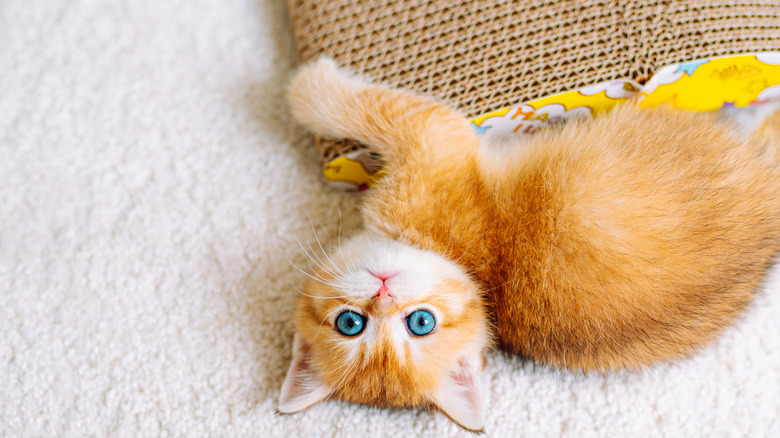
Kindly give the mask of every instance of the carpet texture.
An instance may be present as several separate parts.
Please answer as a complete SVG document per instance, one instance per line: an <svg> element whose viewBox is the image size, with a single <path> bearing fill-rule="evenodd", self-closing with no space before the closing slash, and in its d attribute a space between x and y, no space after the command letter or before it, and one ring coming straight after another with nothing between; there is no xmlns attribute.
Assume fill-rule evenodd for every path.
<svg viewBox="0 0 780 438"><path fill-rule="evenodd" d="M295 55L283 0L99 1L4 0L0 5L0 389L0 436L222 436L293 437L470 436L434 410L380 410L331 400L292 416L275 415L276 399L290 360L293 303L306 277L292 265L307 266L302 246L334 243L341 228L346 235L356 227L358 195L330 191L319 178L319 161L310 138L290 121L283 98L283 85L295 66ZM532 365L500 353L490 353L484 375L488 406L486 433L490 437L780 436L780 275L773 275L739 324L691 359L655 366L640 372L582 376Z"/></svg>

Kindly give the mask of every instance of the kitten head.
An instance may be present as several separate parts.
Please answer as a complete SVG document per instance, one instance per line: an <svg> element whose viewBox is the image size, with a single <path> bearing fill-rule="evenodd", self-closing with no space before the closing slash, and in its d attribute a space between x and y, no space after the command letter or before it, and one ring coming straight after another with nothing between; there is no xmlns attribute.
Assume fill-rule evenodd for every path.
<svg viewBox="0 0 780 438"><path fill-rule="evenodd" d="M420 250L386 238L365 233L357 236L325 258L323 265L306 286L297 306L293 358L280 395L279 411L285 413L296 412L331 396L353 402L377 406L405 407L434 405L467 429L481 430L484 410L480 381L482 355L489 338L486 317L478 287L456 264L432 252Z"/></svg>

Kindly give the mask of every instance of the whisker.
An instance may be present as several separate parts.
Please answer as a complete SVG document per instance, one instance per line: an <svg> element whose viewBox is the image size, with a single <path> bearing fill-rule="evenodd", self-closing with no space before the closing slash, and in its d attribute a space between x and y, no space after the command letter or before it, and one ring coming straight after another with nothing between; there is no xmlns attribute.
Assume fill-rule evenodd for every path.
<svg viewBox="0 0 780 438"><path fill-rule="evenodd" d="M457 264L458 264L462 258L466 255L472 246L473 244L473 240L469 245L463 252L458 259L453 262Z"/></svg>
<svg viewBox="0 0 780 438"><path fill-rule="evenodd" d="M309 260L313 262L314 260L312 256L311 255L302 244L296 233L293 230L291 233L295 239L301 249L306 255Z"/></svg>
<svg viewBox="0 0 780 438"><path fill-rule="evenodd" d="M314 247L311 244L308 238L306 239L307 245L307 246L311 252L311 254L315 257L317 261L319 266L324 269L329 269L329 268L319 256L316 252ZM319 242L319 240L314 229L313 225L312 224L311 228L317 242ZM328 272L331 273L332 275L332 272Z"/></svg>
<svg viewBox="0 0 780 438"><path fill-rule="evenodd" d="M299 271L312 279L337 289L341 287L340 286L336 284L328 282L323 279L317 277L306 272L291 261L285 257L286 260L294 267Z"/></svg>
<svg viewBox="0 0 780 438"><path fill-rule="evenodd" d="M448 241L448 242L444 251L444 255L449 258L449 251L452 240L452 229L454 222L454 217L451 221L448 234L449 234Z"/></svg>
<svg viewBox="0 0 780 438"><path fill-rule="evenodd" d="M338 238L337 236L338 249L342 259L345 259L342 249L341 243L342 221L342 213L340 207L337 203L338 219L339 219L338 224Z"/></svg>
<svg viewBox="0 0 780 438"><path fill-rule="evenodd" d="M298 240L299 244L313 263L328 274L335 279L343 281L345 280L343 273L337 273L324 262L317 254L314 248L308 239L306 239L309 250L307 251L300 242L296 235L296 240ZM319 241L310 218L309 219L315 238L319 242ZM324 249L322 249L322 245L320 243L320 247L324 254Z"/></svg>
<svg viewBox="0 0 780 438"><path fill-rule="evenodd" d="M307 218L308 218L316 241L319 247L323 254L327 259L338 275L333 276L343 281L345 273L335 264L324 249L318 236L312 221L307 213ZM324 265L324 261L320 260L322 261Z"/></svg>
<svg viewBox="0 0 780 438"><path fill-rule="evenodd" d="M311 262L324 271L328 274L335 278L343 281L343 278L334 274L333 272L323 265L321 261L319 263L312 255L302 244L300 240L293 231L293 236L296 240L301 248L307 256ZM309 245L312 252L313 252L313 248Z"/></svg>
<svg viewBox="0 0 780 438"><path fill-rule="evenodd" d="M327 296L319 296L308 294L301 290L296 291L301 295L315 299L343 299L351 297L349 295Z"/></svg>
<svg viewBox="0 0 780 438"><path fill-rule="evenodd" d="M502 287L505 286L511 282L511 280L508 280L496 286L488 289L484 289L483 291L486 292L490 292L497 289Z"/></svg>
<svg viewBox="0 0 780 438"><path fill-rule="evenodd" d="M347 275L345 271L337 264L335 262L330 256L324 249L318 236L312 224L313 232L319 246L323 254L327 260L333 268L339 275L338 276L343 279Z"/></svg>

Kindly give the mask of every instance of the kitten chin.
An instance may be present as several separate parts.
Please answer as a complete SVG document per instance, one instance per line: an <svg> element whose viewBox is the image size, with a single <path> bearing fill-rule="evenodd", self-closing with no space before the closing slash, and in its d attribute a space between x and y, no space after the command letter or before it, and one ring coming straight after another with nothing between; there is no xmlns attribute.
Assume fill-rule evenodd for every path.
<svg viewBox="0 0 780 438"><path fill-rule="evenodd" d="M436 253L415 248L371 231L364 231L336 248L320 262L319 267L305 287L297 306L293 361L282 389L279 410L284 413L299 411L330 396L354 402L380 406L405 407L434 405L468 429L479 430L484 409L479 375L482 367L482 353L489 343L489 332L480 289L458 265Z"/></svg>

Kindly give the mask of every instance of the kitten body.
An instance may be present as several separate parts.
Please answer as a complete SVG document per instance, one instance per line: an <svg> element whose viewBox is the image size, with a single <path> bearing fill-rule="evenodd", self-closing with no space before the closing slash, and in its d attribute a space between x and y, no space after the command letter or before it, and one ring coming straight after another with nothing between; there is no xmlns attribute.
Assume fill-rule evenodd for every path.
<svg viewBox="0 0 780 438"><path fill-rule="evenodd" d="M337 69L328 59L303 67L290 88L290 99L295 118L319 135L355 139L373 147L387 161L383 180L367 194L362 210L366 228L342 248L334 250L306 287L298 305L293 363L279 399L281 412L294 412L330 396L380 406L413 406L433 404L468 429L480 430L484 408L479 383L482 351L490 345L490 332L500 347L541 363L578 370L606 370L636 366L683 356L717 335L746 308L780 247L780 175L777 150L778 112L748 141L738 140L711 115L666 109L642 110L627 104L593 121L574 123L536 135L524 144L508 148L481 144L463 115L430 99L370 84ZM337 317L347 309L365 316L365 330L352 338L334 330ZM430 312L437 326L430 334L415 337L407 318L419 308Z"/></svg>

